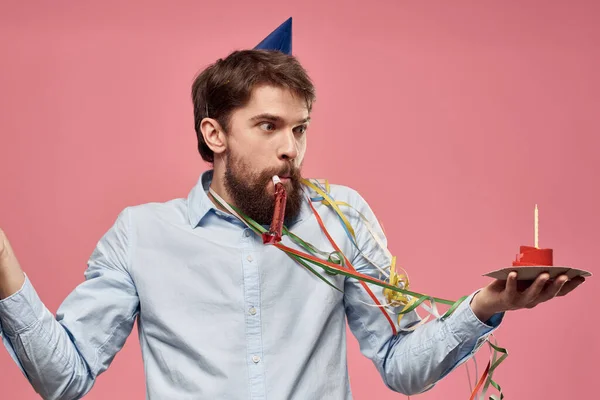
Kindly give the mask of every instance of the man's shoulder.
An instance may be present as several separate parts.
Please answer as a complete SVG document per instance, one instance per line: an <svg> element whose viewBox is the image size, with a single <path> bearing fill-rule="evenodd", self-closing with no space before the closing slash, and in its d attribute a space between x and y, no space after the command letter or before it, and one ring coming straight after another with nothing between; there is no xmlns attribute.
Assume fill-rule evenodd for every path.
<svg viewBox="0 0 600 400"><path fill-rule="evenodd" d="M131 224L145 224L169 221L172 222L186 221L188 217L187 199L183 198L175 198L163 201L155 201L143 203L133 204L126 207L121 211L120 216L126 215Z"/></svg>
<svg viewBox="0 0 600 400"><path fill-rule="evenodd" d="M327 196L335 201L348 203L354 206L360 206L365 201L361 194L354 188L346 184L340 183L333 183L326 179L312 179L307 179L308 183L307 185L311 198L323 198Z"/></svg>

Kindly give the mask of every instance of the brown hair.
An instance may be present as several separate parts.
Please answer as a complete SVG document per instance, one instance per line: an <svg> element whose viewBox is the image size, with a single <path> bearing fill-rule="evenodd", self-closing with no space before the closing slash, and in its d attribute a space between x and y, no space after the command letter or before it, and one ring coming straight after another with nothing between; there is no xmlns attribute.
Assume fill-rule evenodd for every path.
<svg viewBox="0 0 600 400"><path fill-rule="evenodd" d="M278 51L256 50L235 51L224 59L220 59L201 72L195 79L192 86L192 97L194 109L194 117L195 129L198 141L198 150L203 159L210 163L214 162L214 155L205 142L200 128L201 122L205 117L216 119L227 133L231 115L235 109L245 106L250 99L253 88L257 85L268 84L288 89L301 98L305 99L309 112L315 99L315 90L312 82L307 73L295 57Z"/></svg>

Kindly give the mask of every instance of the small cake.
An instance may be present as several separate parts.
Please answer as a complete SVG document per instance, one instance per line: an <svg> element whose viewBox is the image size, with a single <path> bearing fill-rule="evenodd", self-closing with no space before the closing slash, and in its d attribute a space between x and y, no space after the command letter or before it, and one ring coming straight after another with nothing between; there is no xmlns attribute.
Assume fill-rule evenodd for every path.
<svg viewBox="0 0 600 400"><path fill-rule="evenodd" d="M514 266L553 266L553 249L542 249L530 246L520 246L520 252L517 256L515 261L511 264Z"/></svg>

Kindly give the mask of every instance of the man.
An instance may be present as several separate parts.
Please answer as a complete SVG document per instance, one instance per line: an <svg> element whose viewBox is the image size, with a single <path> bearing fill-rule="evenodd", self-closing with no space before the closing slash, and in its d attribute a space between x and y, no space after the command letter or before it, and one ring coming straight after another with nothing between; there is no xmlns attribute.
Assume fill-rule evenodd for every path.
<svg viewBox="0 0 600 400"><path fill-rule="evenodd" d="M386 303L381 288L370 284L367 291L356 279L322 273L330 286L275 246L268 246L225 206L230 203L254 221L268 227L273 215L273 175L279 175L288 193L285 222L290 231L327 255L335 249L320 227L317 215L338 247L359 273L379 278L378 266L389 266L391 260L356 212L347 209L347 218L355 233L356 247L336 214L324 203L307 200L317 195L301 182L301 166L307 147L307 134L315 88L301 65L291 54L290 19L252 51L236 51L203 71L195 80L192 90L199 153L213 168L203 174L186 199L127 207L99 242L89 260L85 279L65 300L54 317L43 304L18 262L5 235L0 231L0 315L3 343L37 392L47 399L76 399L86 394L122 347L137 318L149 399L351 399L346 362L346 317L364 355L372 360L389 389L412 395L428 389L475 353L487 336L498 327L505 311L533 306L576 288L581 278L566 283L564 275L549 284L543 274L528 289L518 293L515 278L495 282L469 296L450 316L411 329L420 319L414 311L403 317L399 326L391 327L388 313L373 305ZM335 200L343 201L367 217L377 235L384 235L366 201L355 191L342 185L332 185L329 192ZM286 235L281 243L298 248Z"/></svg>

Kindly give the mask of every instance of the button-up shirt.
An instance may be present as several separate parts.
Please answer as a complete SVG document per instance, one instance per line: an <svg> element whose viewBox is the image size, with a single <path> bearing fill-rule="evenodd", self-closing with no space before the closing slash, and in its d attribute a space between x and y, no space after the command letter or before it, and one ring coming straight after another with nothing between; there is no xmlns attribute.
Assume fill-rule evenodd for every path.
<svg viewBox="0 0 600 400"><path fill-rule="evenodd" d="M421 318L414 310L403 317L395 335L387 319L355 278L320 273L341 291L333 289L278 248L266 244L233 215L219 210L207 195L214 171L204 172L187 198L126 207L99 241L89 259L84 280L67 297L54 315L43 305L27 275L21 290L0 301L0 334L5 347L35 389L46 399L77 399L92 389L97 376L106 370L132 330L136 318L145 369L148 399L351 399L346 353L346 319L363 355L371 359L386 385L392 390L408 394L422 393L474 354L501 321L502 313L483 323L470 309L471 294L449 317L435 319L409 331ZM373 264L390 265L389 254L379 247L357 212L347 209L347 217L354 229L359 250L353 245L337 214L325 204L312 202L335 242L359 273L382 278ZM323 252L334 252L306 201L288 229ZM368 218L386 246L386 239L368 203L353 189L340 185L330 185L330 195L336 200L346 202ZM368 285L381 303L386 303L381 286ZM299 248L285 236L282 243L293 248ZM306 187L302 188L308 197L316 195Z"/></svg>

